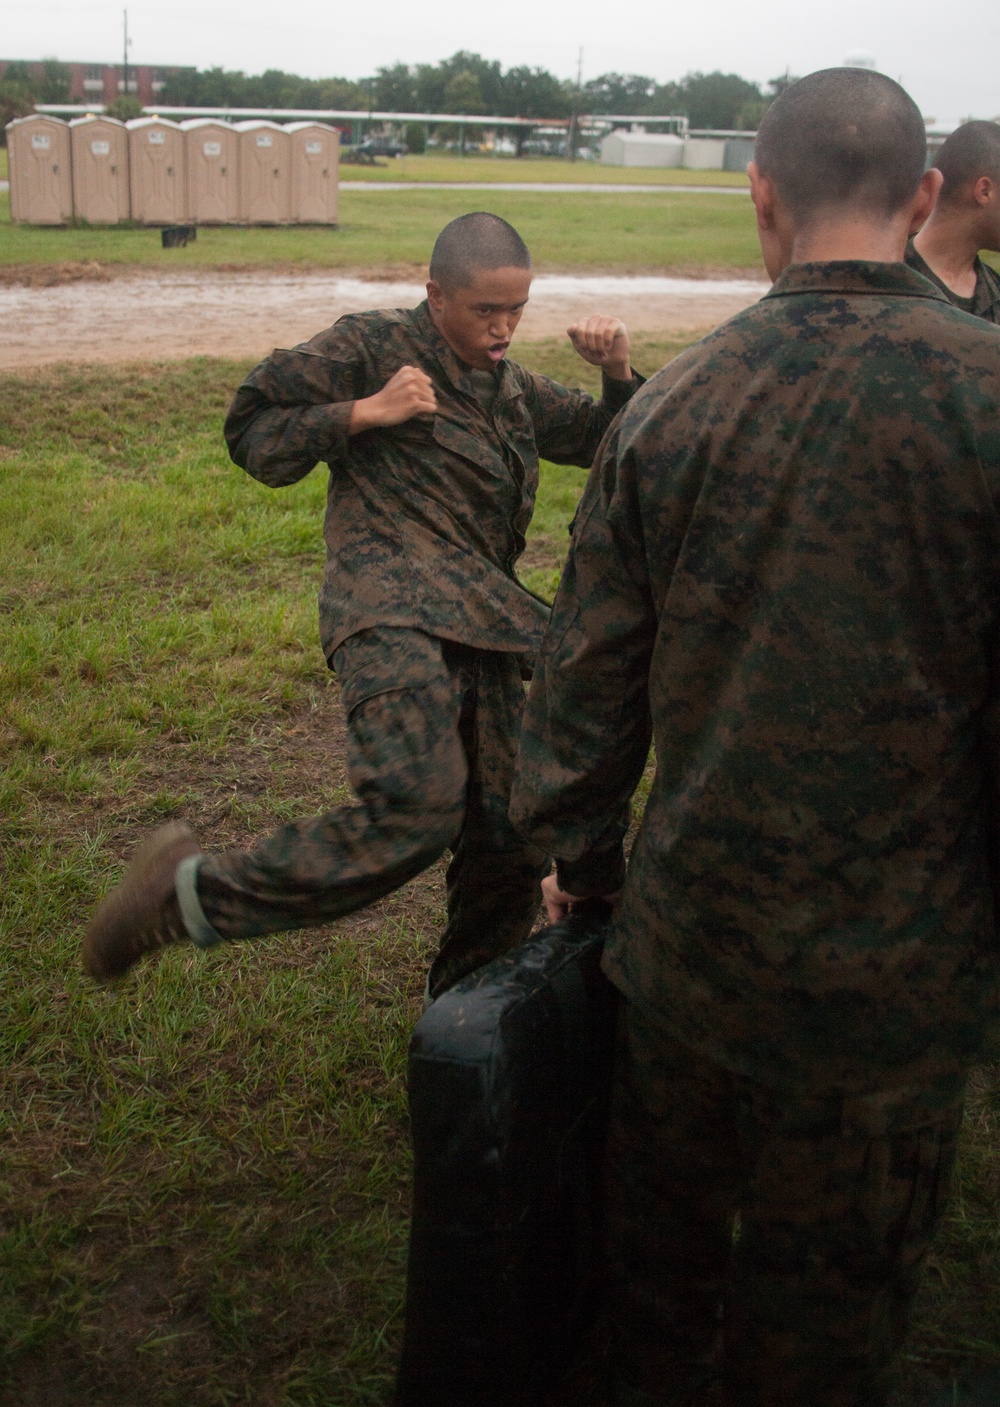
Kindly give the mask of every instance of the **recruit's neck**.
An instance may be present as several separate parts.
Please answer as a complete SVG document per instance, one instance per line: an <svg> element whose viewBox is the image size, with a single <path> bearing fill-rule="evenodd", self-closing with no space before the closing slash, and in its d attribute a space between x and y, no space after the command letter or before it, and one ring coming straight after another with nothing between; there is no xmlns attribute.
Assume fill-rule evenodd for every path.
<svg viewBox="0 0 1000 1407"><path fill-rule="evenodd" d="M856 261L894 263L904 260L909 228L903 220L878 222L855 219L841 221L824 221L796 231L792 243L791 262L797 263Z"/></svg>
<svg viewBox="0 0 1000 1407"><path fill-rule="evenodd" d="M977 279L977 259L980 245L979 232L964 214L938 205L914 239L915 248L937 277L957 296L970 297L974 296Z"/></svg>

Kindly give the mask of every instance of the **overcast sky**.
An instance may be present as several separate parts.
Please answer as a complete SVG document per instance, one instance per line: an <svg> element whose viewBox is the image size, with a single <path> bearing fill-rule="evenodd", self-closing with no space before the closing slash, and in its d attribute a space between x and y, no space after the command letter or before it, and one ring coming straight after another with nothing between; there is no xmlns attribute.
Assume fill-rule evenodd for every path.
<svg viewBox="0 0 1000 1407"><path fill-rule="evenodd" d="M995 0L912 0L906 5L879 0L756 0L720 0L671 6L646 0L617 5L606 0L578 0L562 4L544 0L371 0L367 3L319 0L132 0L128 5L132 62L226 67L257 73L271 66L310 76L365 77L381 64L435 62L462 47L501 61L504 67L520 64L546 67L561 77L575 77L578 50L582 45L584 79L612 70L646 73L663 82L693 70L723 69L761 82L787 69L798 75L841 63L849 52L863 50L874 55L878 68L904 83L927 116L939 119L1000 116L1000 4ZM122 6L114 0L0 0L0 57L116 62L122 54Z"/></svg>

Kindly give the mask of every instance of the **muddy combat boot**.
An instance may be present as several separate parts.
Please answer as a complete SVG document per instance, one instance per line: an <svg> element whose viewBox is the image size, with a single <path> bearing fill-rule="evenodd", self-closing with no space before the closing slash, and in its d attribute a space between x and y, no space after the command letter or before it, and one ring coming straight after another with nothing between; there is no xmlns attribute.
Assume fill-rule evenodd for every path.
<svg viewBox="0 0 1000 1407"><path fill-rule="evenodd" d="M175 889L175 877L178 864L186 857L202 853L192 828L176 821L158 829L137 849L121 883L105 897L93 917L84 936L82 953L84 969L94 979L105 982L123 974L143 956L168 944L190 940L181 912Z"/></svg>

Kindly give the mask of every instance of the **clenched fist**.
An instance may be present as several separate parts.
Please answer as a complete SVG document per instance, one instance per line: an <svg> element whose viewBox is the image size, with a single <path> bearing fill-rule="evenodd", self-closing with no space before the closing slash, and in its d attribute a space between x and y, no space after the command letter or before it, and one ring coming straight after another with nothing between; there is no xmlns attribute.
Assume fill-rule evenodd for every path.
<svg viewBox="0 0 1000 1407"><path fill-rule="evenodd" d="M624 324L618 319L598 314L568 327L567 333L577 353L589 363L601 367L612 379L631 380L630 349L628 334Z"/></svg>
<svg viewBox="0 0 1000 1407"><path fill-rule="evenodd" d="M437 405L433 384L427 374L419 368L407 365L400 368L379 392L370 397L355 401L352 410L348 430L351 436L372 428L399 425L418 415L435 413Z"/></svg>

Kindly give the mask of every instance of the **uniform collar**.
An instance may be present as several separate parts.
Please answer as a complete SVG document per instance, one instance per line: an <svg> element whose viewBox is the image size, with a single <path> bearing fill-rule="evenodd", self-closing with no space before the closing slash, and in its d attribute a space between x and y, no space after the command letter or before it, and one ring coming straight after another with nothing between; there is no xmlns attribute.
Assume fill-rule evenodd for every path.
<svg viewBox="0 0 1000 1407"><path fill-rule="evenodd" d="M476 398L474 383L469 372L437 329L430 312L426 298L412 313L419 335L439 362L447 378L460 393ZM500 372L498 379L497 400L508 400L520 394L520 388L508 362L505 358L500 364Z"/></svg>
<svg viewBox="0 0 1000 1407"><path fill-rule="evenodd" d="M791 264L783 271L765 297L775 297L799 294L847 295L868 294L927 298L949 304L947 297L928 280L902 262L894 263L853 260Z"/></svg>

